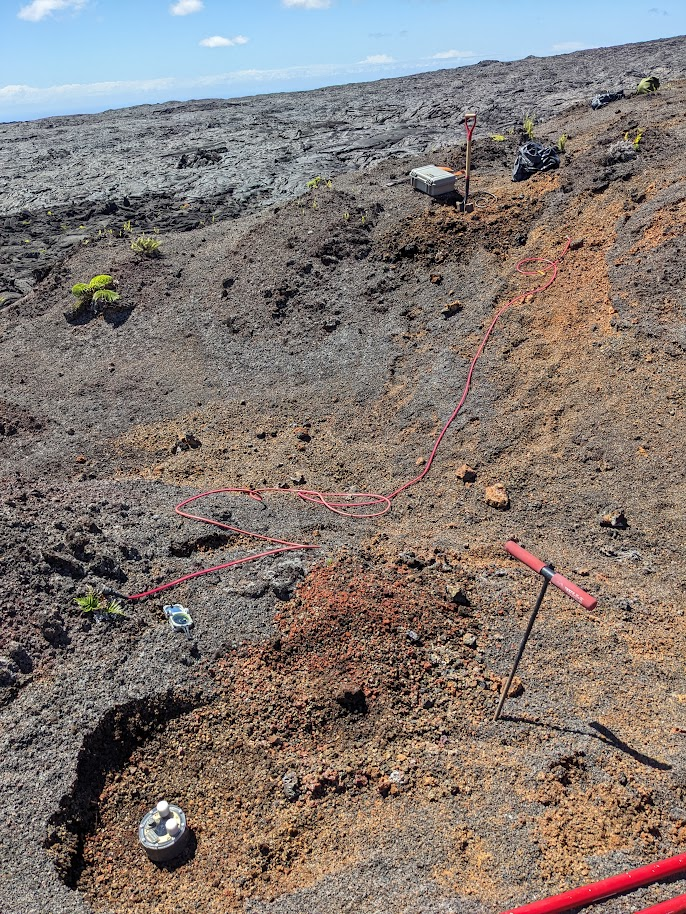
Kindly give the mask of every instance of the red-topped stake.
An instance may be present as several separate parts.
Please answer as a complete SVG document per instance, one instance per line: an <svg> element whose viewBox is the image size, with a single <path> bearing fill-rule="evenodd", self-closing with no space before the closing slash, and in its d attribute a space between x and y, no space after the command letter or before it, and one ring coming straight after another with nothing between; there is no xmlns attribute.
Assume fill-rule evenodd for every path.
<svg viewBox="0 0 686 914"><path fill-rule="evenodd" d="M515 558L521 561L544 578L541 590L531 615L510 674L503 688L494 719L498 720L523 653L548 586L552 584L587 609L592 610L597 604L597 599L589 594L560 574L556 572L551 564L542 561L515 542L511 540L505 544L505 549Z"/></svg>
<svg viewBox="0 0 686 914"><path fill-rule="evenodd" d="M471 164L471 153L472 135L476 125L477 115L473 112L465 112L465 125L467 141L466 150L465 185L465 193L461 208L463 212L467 213L473 211L473 204L469 204L469 195Z"/></svg>

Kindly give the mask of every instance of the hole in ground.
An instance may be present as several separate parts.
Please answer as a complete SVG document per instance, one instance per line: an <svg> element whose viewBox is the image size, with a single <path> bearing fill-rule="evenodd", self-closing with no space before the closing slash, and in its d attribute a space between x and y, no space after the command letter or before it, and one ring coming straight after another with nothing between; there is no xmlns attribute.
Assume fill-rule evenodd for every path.
<svg viewBox="0 0 686 914"><path fill-rule="evenodd" d="M61 879L71 888L76 888L83 868L83 851L85 838L98 827L101 792L108 780L119 777L134 748L176 717L185 713L200 703L200 696L181 696L170 693L147 699L135 699L112 709L105 714L97 726L85 739L79 754L76 777L70 793L64 796L57 811L48 820L45 847ZM134 832L129 838L136 840Z"/></svg>

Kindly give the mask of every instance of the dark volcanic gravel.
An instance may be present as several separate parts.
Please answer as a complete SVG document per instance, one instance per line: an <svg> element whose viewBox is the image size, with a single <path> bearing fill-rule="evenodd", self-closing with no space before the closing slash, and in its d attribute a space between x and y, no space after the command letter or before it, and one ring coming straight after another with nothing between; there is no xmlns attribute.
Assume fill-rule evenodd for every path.
<svg viewBox="0 0 686 914"><path fill-rule="evenodd" d="M686 686L684 671L686 544L684 240L686 113L682 38L643 45L473 68L275 98L163 106L1 127L34 170L33 191L24 175L5 178L6 301L0 311L0 823L0 911L4 914L154 914L158 912L489 914L686 848ZM386 518L356 522L301 502L293 488L389 492L418 473L461 392L468 362L499 304L542 280L515 273L520 257L559 257L568 235L573 241L553 287L506 312L476 369L472 391L426 479L397 499ZM202 509L228 524L321 546L193 580L101 621L84 615L73 600L90 586L130 593L255 550L255 541L178 518L173 504L203 489L234 485L283 489L263 500L213 497ZM540 581L501 548L513 536L600 599L591 614L553 590L546 599L501 723L491 717ZM427 158L461 167L460 105L478 100L485 126L475 147L474 214L412 192L402 178ZM135 824L163 796L186 809L194 838L178 866L156 868L136 846ZM560 170L514 185L509 177L522 110L531 108L541 140L569 136ZM104 272L116 278L121 301L103 315L74 312L71 286ZM661 92L592 111L587 102L597 88L631 87L649 70L663 77ZM625 914L686 890L678 880L605 903L603 913ZM161 257L142 259L131 252L125 221L159 232ZM132 131L129 147L150 143L145 176L127 171L136 156L102 137L122 124ZM103 187L103 161L70 141L85 124L108 149L111 187ZM170 630L161 606L178 600L196 619L189 639ZM72 208L70 233L55 232L43 214ZM508 490L509 509L489 507L485 490L496 483ZM149 127L151 117L186 132L160 140ZM222 132L243 117L235 151ZM50 271L20 284L32 259ZM249 149L255 158L255 185L240 163ZM625 136L634 156L615 155ZM69 167L49 149L72 152ZM332 180L305 190L316 173Z"/></svg>

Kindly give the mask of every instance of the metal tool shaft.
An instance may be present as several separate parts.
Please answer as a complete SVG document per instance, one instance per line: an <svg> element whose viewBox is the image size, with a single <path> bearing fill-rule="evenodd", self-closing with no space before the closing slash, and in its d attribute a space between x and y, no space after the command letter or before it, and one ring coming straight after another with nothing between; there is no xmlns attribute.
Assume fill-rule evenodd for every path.
<svg viewBox="0 0 686 914"><path fill-rule="evenodd" d="M511 671L507 681L504 686L501 694L499 704L494 719L496 722L499 718L510 688L530 635L541 605L546 593L550 579L554 573L552 566L547 566L540 571L545 577L538 598L530 616L526 630L521 641L519 649Z"/></svg>
<svg viewBox="0 0 686 914"><path fill-rule="evenodd" d="M476 122L476 114L473 112L467 112L465 115L465 126L467 135L466 156L465 179L465 191L462 209L466 212L468 211L469 188L470 184L471 160L471 151L472 135Z"/></svg>

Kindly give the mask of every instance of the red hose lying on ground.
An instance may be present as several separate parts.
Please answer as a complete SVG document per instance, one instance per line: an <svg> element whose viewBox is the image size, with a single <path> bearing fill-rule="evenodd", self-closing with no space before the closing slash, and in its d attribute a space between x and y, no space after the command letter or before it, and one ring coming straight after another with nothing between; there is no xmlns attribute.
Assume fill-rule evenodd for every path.
<svg viewBox="0 0 686 914"><path fill-rule="evenodd" d="M683 914L686 910L686 893L674 898L641 910L636 914Z"/></svg>
<svg viewBox="0 0 686 914"><path fill-rule="evenodd" d="M509 910L503 914L555 914L584 906L610 897L628 892L638 887L656 882L686 871L686 853L669 858L575 889ZM656 914L669 914L686 909L681 907L663 907ZM659 905L647 910L654 914ZM668 905L680 900L675 899L662 905ZM681 896L682 902L685 896Z"/></svg>
<svg viewBox="0 0 686 914"><path fill-rule="evenodd" d="M226 487L200 493L182 501L175 508L176 513L183 517L209 524L238 534L276 544L277 547L190 573L148 590L129 596L129 600L142 599L194 578L279 553L322 548L318 545L293 542L242 529L202 515L190 513L184 510L187 505L212 495L223 494L242 494L261 502L264 494L295 495L303 501L317 505L337 514L357 519L381 517L391 510L393 500L403 492L423 479L429 472L443 438L465 403L469 392L475 367L500 317L512 306L522 302L528 297L544 291L552 285L557 277L560 263L569 250L571 239L567 238L563 251L555 261L539 257L524 258L517 263L516 271L525 276L547 275L547 280L535 288L524 291L508 301L496 312L470 362L464 387L460 399L436 439L422 472L387 495L375 493L334 493L303 489L281 489L273 487L254 489L243 487ZM525 269L526 264L537 264L537 269Z"/></svg>

